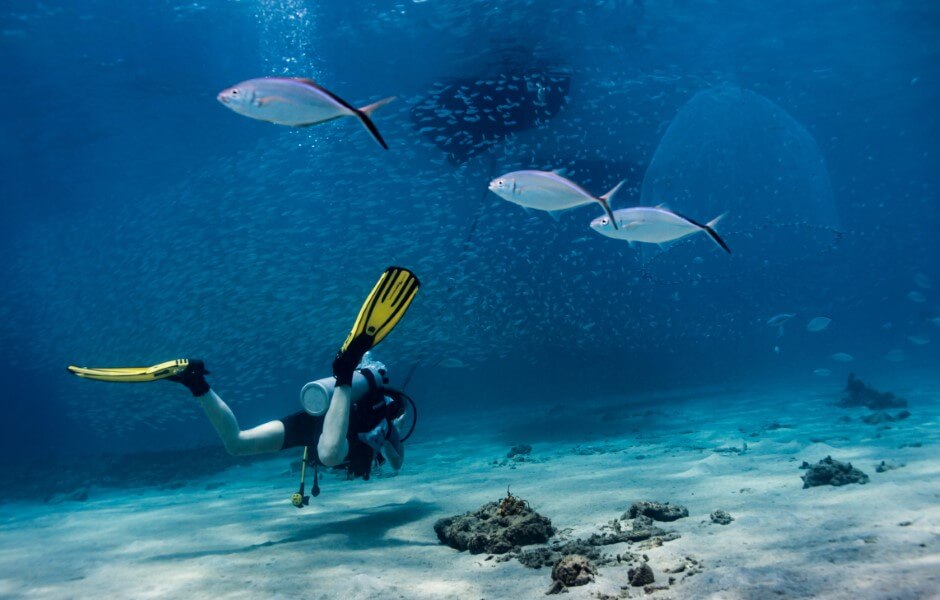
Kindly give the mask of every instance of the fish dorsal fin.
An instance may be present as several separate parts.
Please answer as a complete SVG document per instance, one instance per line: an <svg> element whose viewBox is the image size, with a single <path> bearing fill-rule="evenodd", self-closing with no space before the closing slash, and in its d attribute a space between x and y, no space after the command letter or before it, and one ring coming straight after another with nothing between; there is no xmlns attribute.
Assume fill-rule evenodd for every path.
<svg viewBox="0 0 940 600"><path fill-rule="evenodd" d="M294 78L294 80L311 86L315 87L319 89L320 87L316 82L316 81L310 78L298 77L299 78Z"/></svg>
<svg viewBox="0 0 940 600"><path fill-rule="evenodd" d="M667 204L665 203L660 203L655 206L655 208L671 211L671 210Z"/></svg>
<svg viewBox="0 0 940 600"><path fill-rule="evenodd" d="M567 178L568 174L568 170L565 168L557 168L559 169L555 169L551 170L551 173L558 175L558 176Z"/></svg>

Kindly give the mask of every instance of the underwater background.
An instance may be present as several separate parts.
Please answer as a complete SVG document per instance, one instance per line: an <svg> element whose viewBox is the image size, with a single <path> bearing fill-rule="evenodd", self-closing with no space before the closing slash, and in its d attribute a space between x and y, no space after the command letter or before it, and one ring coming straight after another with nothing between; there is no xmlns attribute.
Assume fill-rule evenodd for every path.
<svg viewBox="0 0 940 600"><path fill-rule="evenodd" d="M538 413L582 400L652 390L795 384L837 394L850 371L881 381L937 377L940 270L937 141L940 130L940 5L934 2L440 1L362 1L43 2L11 0L0 11L2 70L0 157L4 196L0 233L0 361L4 366L0 450L10 462L42 456L187 448L218 443L198 406L175 386L110 386L70 378L65 365L144 365L184 356L206 359L213 387L232 405L244 427L295 411L302 383L325 375L364 295L387 264L405 265L420 276L424 289L396 332L375 352L398 377L418 363L409 389L432 422L511 403ZM719 230L734 253L728 257L704 236L694 236L664 252L637 249L589 230L598 207L575 209L555 221L541 213L528 213L487 191L487 182L503 172L525 168L559 169L597 195L627 180L613 207L665 204L702 222L728 212ZM352 120L295 130L241 118L215 102L218 91L243 79L268 75L309 76L358 106L392 94L399 98L373 117L392 149L386 153ZM552 91L531 114L519 111L510 122L464 120L458 91L506 94L507 101L525 103L541 85ZM795 314L781 333L766 322L780 312ZM824 331L807 332L806 322L820 315L833 320ZM415 439L433 438L435 429L419 427ZM832 360L839 351L855 358L850 364Z"/></svg>
<svg viewBox="0 0 940 600"><path fill-rule="evenodd" d="M574 600L650 597L718 600L935 598L940 587L940 240L940 34L940 3L932 1L684 0L224 0L131 2L6 0L0 8L0 365L0 598L123 598L522 599L566 590ZM331 362L377 278L389 264L412 269L422 288L394 332L371 353L416 402L418 420L400 471L376 463L366 481L321 466L302 469L301 449L250 457L228 455L200 403L177 383L114 384L80 380L64 368L150 365L182 357L204 359L212 386L246 429L299 411L302 385L331 374ZM558 170L597 197L623 182L612 209L663 205L702 224L716 219L730 255L700 232L664 246L606 238L590 226L603 212L596 202L553 216L508 202L487 189L494 177L524 169ZM251 78L307 76L356 107L397 96L372 116L387 152L353 118L297 129L245 118L217 102L219 92Z"/></svg>

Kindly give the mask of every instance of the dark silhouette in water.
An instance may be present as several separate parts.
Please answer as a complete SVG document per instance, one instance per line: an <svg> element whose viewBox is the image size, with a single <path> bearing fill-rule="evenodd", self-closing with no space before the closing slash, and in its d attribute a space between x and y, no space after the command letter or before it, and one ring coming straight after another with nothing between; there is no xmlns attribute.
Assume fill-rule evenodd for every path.
<svg viewBox="0 0 940 600"><path fill-rule="evenodd" d="M854 373L850 373L848 379L843 398L839 402L839 407L857 407L861 406L876 410L895 408L903 408L907 406L907 400L897 397L891 392L881 392L867 385L855 377Z"/></svg>
<svg viewBox="0 0 940 600"><path fill-rule="evenodd" d="M411 119L414 127L445 153L452 163L461 164L482 153L511 134L535 127L551 119L562 109L570 87L570 75L562 72L523 70L509 70L500 73L454 80L430 92L425 99L411 110Z"/></svg>

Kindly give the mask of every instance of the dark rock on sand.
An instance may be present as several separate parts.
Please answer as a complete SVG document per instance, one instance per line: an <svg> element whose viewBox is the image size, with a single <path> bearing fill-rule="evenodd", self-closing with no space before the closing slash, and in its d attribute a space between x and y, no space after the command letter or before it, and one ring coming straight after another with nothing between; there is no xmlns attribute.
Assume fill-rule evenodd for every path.
<svg viewBox="0 0 940 600"><path fill-rule="evenodd" d="M646 540L656 536L668 536L666 531L654 525L652 519L644 515L639 515L633 519L628 529L622 521L615 520L610 523L610 531L602 534L593 534L586 540L589 545L607 545L626 542L637 542ZM623 519L628 519L629 512L624 514Z"/></svg>
<svg viewBox="0 0 940 600"><path fill-rule="evenodd" d="M433 527L441 542L458 550L468 550L472 554L486 553L493 554L504 554L517 547L532 544L544 543L556 533L549 519L540 515L530 508L524 500L509 494L500 501L487 503L475 511L438 520Z"/></svg>
<svg viewBox="0 0 940 600"><path fill-rule="evenodd" d="M550 567L563 556L576 554L587 557L595 566L606 566L625 561L632 562L636 558L628 552L616 555L602 553L601 547L621 543L634 543L641 542L652 547L660 546L665 542L680 538L679 534L666 531L654 525L651 518L641 515L629 522L615 519L603 527L604 533L594 533L585 539L577 539L563 543L556 542L550 547L536 548L519 552L516 557L523 565L532 568Z"/></svg>
<svg viewBox="0 0 940 600"><path fill-rule="evenodd" d="M579 555L587 558L597 565L604 566L615 563L615 556L605 555L599 550L598 545L594 545L587 541L576 539L562 544L556 543L552 546L525 550L519 553L516 558L525 566L531 568L551 567L563 557L569 555Z"/></svg>
<svg viewBox="0 0 940 600"><path fill-rule="evenodd" d="M647 563L643 562L638 568L634 569L631 568L628 572L628 578L632 586L636 587L640 587L651 584L655 581L653 572Z"/></svg>
<svg viewBox="0 0 940 600"><path fill-rule="evenodd" d="M898 413L894 416L885 411L878 411L862 417L861 419L864 423L874 425L890 422L900 421L906 419L911 416L911 413L905 410Z"/></svg>
<svg viewBox="0 0 940 600"><path fill-rule="evenodd" d="M689 516L687 508L677 504L642 501L640 502L635 502L622 517L632 519L642 515L657 521L667 522L676 520Z"/></svg>
<svg viewBox="0 0 940 600"><path fill-rule="evenodd" d="M875 472L881 473L900 468L904 467L906 465L903 463L896 463L893 461L888 461L882 460L875 468Z"/></svg>
<svg viewBox="0 0 940 600"><path fill-rule="evenodd" d="M884 411L878 411L861 417L862 422L871 425L877 425L889 422L894 422L896 419L888 413Z"/></svg>
<svg viewBox="0 0 940 600"><path fill-rule="evenodd" d="M525 444L521 444L512 447L506 457L512 459L516 457L520 457L529 455L531 453L532 449L531 445Z"/></svg>
<svg viewBox="0 0 940 600"><path fill-rule="evenodd" d="M723 525L727 525L731 523L734 519L729 513L723 510L719 509L711 513L710 517L712 522L718 524Z"/></svg>
<svg viewBox="0 0 940 600"><path fill-rule="evenodd" d="M842 407L865 407L875 410L881 410L907 407L907 401L889 392L881 392L867 385L850 373L843 397L837 404Z"/></svg>
<svg viewBox="0 0 940 600"><path fill-rule="evenodd" d="M803 489L825 485L840 486L853 483L865 484L869 481L869 477L858 469L852 467L851 463L843 463L828 456L813 466L804 461L800 468L808 471L800 477L804 480Z"/></svg>
<svg viewBox="0 0 940 600"><path fill-rule="evenodd" d="M551 594L562 592L568 587L585 585L593 581L597 571L595 567L587 557L579 555L569 555L561 558L554 566L552 572L553 585L548 593Z"/></svg>

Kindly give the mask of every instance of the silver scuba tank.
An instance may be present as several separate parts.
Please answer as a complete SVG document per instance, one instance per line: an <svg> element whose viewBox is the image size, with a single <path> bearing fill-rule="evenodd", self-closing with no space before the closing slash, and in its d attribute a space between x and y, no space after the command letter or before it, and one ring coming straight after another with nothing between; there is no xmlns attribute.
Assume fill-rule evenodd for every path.
<svg viewBox="0 0 940 600"><path fill-rule="evenodd" d="M335 387L335 378L331 376L309 382L302 387L300 394L300 403L305 412L313 416L323 416L328 410ZM377 387L387 385L389 381L387 371L382 363L374 363L366 367L359 369L353 374L352 385L352 401L354 402Z"/></svg>

